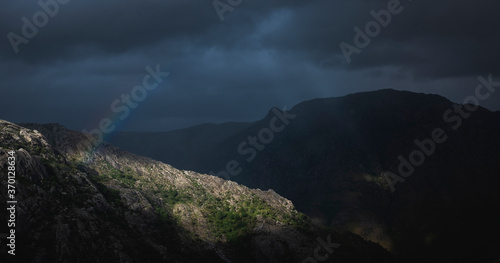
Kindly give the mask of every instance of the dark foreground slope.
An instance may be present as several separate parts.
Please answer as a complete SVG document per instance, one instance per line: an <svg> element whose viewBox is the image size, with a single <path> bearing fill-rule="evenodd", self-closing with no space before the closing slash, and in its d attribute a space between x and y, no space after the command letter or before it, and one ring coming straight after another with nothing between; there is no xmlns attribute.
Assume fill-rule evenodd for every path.
<svg viewBox="0 0 500 263"><path fill-rule="evenodd" d="M290 201L271 191L254 190L213 176L178 170L166 164L118 150L107 143L95 151L87 151L74 147L83 141L93 142L93 138L66 129L58 125L41 125L31 124L24 127L0 120L0 166L2 177L0 192L2 197L7 196L7 174L10 156L14 156L16 169L15 198L17 202L15 252L16 256L7 255L6 238L1 238L0 262L314 262L314 251L331 262L392 262L390 254L376 244L365 241L355 235L341 234L331 229L321 228L312 224L308 217L296 211ZM1 220L0 233L8 233L6 208L2 208L0 215Z"/></svg>
<svg viewBox="0 0 500 263"><path fill-rule="evenodd" d="M181 164L181 168L204 172L233 171L229 179L250 187L270 189L291 200L299 210L326 225L360 235L384 246L406 262L492 262L500 258L500 216L497 212L500 206L500 114L482 108L470 112L440 96L390 90L354 94L339 98L319 99L304 102L293 107L288 114L296 116L288 119L284 129L279 131L280 122L272 124L277 109L272 110L264 119L251 124L248 128L230 135L207 150L186 152L188 158L199 161L188 164ZM166 147L155 151L163 151L162 155L148 154L153 158L161 158L171 147ZM238 174L235 166L226 166L233 160L237 161L241 169ZM397 182L388 181L392 173L400 176ZM429 142L434 136L442 143ZM270 137L271 124L276 131ZM211 140L210 136L200 135L207 140ZM193 148L187 143L185 148ZM226 173L218 173L227 178ZM391 183L395 191L391 191Z"/></svg>

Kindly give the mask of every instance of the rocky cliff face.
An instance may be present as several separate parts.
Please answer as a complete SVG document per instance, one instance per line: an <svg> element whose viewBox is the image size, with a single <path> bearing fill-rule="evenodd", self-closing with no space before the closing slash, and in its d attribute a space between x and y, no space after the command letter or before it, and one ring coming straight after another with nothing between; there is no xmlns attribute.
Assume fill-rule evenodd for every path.
<svg viewBox="0 0 500 263"><path fill-rule="evenodd" d="M313 225L308 217L296 211L292 202L271 191L256 190L212 176L188 171L178 170L169 165L147 158L134 155L105 144L96 149L77 146L85 142L94 142L94 138L66 129L59 125L44 125L28 124L21 126L0 120L0 167L2 172L1 195L7 197L7 181L5 175L7 170L9 151L15 151L17 216L16 233L16 256L7 255L3 237L1 249L2 262L134 262L315 262L316 253L336 262L392 262L391 256L379 246L349 234L342 234ZM6 224L2 223L0 233L7 233ZM2 209L0 218L6 219L9 215Z"/></svg>

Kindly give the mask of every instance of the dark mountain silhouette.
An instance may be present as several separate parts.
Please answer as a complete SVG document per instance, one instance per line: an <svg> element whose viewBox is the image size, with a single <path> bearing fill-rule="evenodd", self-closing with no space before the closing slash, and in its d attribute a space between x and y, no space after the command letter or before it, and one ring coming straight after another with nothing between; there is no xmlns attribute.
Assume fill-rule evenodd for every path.
<svg viewBox="0 0 500 263"><path fill-rule="evenodd" d="M163 161L183 169L206 173L214 173L252 188L271 189L292 201L300 212L304 212L315 220L333 228L357 234L386 248L405 262L490 262L500 259L500 225L500 216L497 212L500 202L500 114L480 107L472 112L440 96L392 90L359 93L337 98L316 99L298 104L287 113L273 108L264 119L229 130L223 125L211 125L210 133L195 127L174 132L156 133L154 144L147 141L148 133L120 134L113 142L119 147ZM174 140L171 134L183 134L188 132L196 137L185 140ZM295 116L283 121L272 119L288 113ZM181 160L174 157L174 149L183 149ZM404 182L388 181L388 178L398 178ZM440 141L429 143L434 138Z"/></svg>
<svg viewBox="0 0 500 263"><path fill-rule="evenodd" d="M208 152L214 148L228 137L243 130L251 125L250 123L234 122L220 124L202 124L180 130L176 130L167 132L127 132L114 134L111 142L124 146L124 149L133 149L135 154L147 156L156 156L158 160L168 160L186 168L194 163L200 163L201 159L194 160L190 158L197 158L200 156L194 156L192 152ZM170 150L165 151L166 147Z"/></svg>

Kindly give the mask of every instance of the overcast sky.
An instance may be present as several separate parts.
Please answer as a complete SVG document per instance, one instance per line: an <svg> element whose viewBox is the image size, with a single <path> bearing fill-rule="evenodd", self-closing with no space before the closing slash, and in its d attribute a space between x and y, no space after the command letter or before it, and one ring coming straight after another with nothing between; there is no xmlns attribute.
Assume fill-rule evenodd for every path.
<svg viewBox="0 0 500 263"><path fill-rule="evenodd" d="M320 97L335 97L357 92L389 88L439 94L457 102L474 93L478 76L493 74L493 79L500 80L500 2L492 0L425 0L401 1L399 7L396 0L273 0L241 0L220 0L217 5L219 13L211 0L58 0L41 0L50 4L46 11L34 0L26 1L0 0L0 119L16 122L59 123L76 130L97 128L102 118L125 117L116 123L122 130L169 130L206 122L253 121L264 117L270 107L289 108L302 101ZM171 74L155 89L147 90L146 98L127 114L110 110L112 103L142 84L148 66L155 70L158 64L161 71ZM354 47L355 27L365 30L365 25L374 19L370 11L387 10L391 1L393 14L386 27L380 26L380 32L371 31L370 43L351 55L349 64L339 45L343 42ZM491 110L500 110L500 91L481 104Z"/></svg>

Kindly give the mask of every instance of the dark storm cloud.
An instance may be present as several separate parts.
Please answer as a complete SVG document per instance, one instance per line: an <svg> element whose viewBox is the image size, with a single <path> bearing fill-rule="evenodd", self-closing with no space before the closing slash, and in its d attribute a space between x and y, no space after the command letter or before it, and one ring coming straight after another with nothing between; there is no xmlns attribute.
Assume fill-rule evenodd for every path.
<svg viewBox="0 0 500 263"><path fill-rule="evenodd" d="M79 54L70 54L80 48L91 47L88 53L101 52L119 53L160 41L162 39L196 34L205 30L212 24L218 21L213 16L208 2L195 1L80 1L74 0L65 5L61 5L59 12L39 33L33 40L34 42L21 47L20 58L28 60L59 59L68 56L87 56L86 51ZM41 8L33 2L23 4L28 8L14 10L7 8L2 10L2 32L12 31L20 34L22 16L29 17Z"/></svg>
<svg viewBox="0 0 500 263"><path fill-rule="evenodd" d="M498 61L500 50L496 47L500 45L500 19L498 12L500 5L499 1L468 1L464 0L452 1L436 0L438 1L400 1L404 11L396 15L392 15L392 19L387 28L382 28L381 33L371 40L371 44L358 55L354 54L352 64L346 65L338 44L343 41L353 45L353 39L356 34L353 29L356 25L364 31L365 24L374 19L370 13L371 9L376 12L387 8L388 1L352 1L347 4L342 4L337 1L322 1L294 11L294 18L286 26L266 36L263 41L267 46L308 53L310 59L320 64L335 67L344 66L348 69L370 68L381 66L394 66L408 68L420 76L441 77L460 76L485 72L500 73L500 67Z"/></svg>
<svg viewBox="0 0 500 263"><path fill-rule="evenodd" d="M22 17L30 18L41 9L36 1L1 1L0 15L0 88L4 95L0 99L3 108L0 118L21 122L60 122L74 129L94 128L100 119L109 116L111 102L141 83L146 66L160 64L162 69L171 73L165 83L151 94L130 116L124 125L125 129L171 129L208 121L217 122L236 120L248 121L260 118L273 106L281 107L317 97L337 96L359 91L391 88L441 94L459 102L472 93L477 74L500 76L500 19L496 13L500 4L495 1L449 1L441 0L401 1L402 12L393 16L389 25L380 32L360 54L353 54L351 64L347 63L338 44L342 42L353 44L355 26L362 28L373 18L369 12L386 9L389 0L315 1L282 0L274 1L245 0L232 11L224 13L224 21L220 21L211 1L192 0L102 1L72 1L60 6L60 10L28 43L19 45L19 54L15 53L7 36L10 31L21 36ZM492 98L483 105L496 110L500 109L499 99Z"/></svg>

